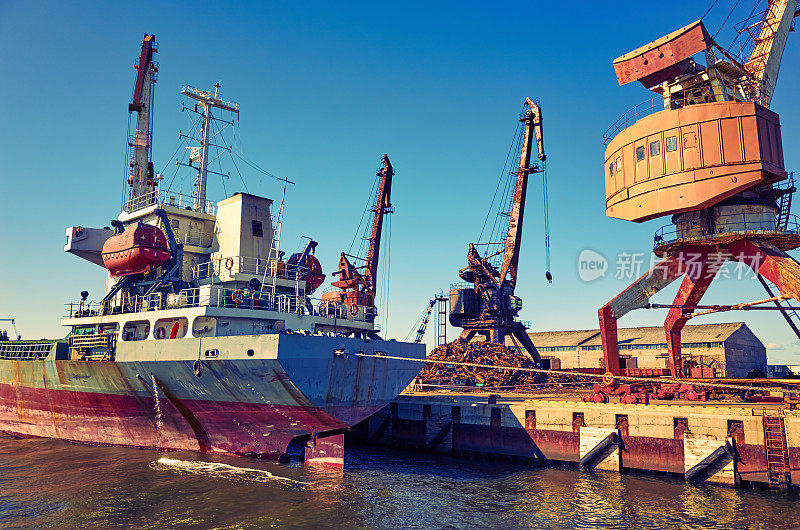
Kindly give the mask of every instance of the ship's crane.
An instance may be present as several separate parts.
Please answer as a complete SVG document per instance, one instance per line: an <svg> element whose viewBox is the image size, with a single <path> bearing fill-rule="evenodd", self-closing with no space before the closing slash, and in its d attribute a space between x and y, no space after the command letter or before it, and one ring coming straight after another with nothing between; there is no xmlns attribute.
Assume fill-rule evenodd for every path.
<svg viewBox="0 0 800 530"><path fill-rule="evenodd" d="M340 288L341 292L324 293L322 301L334 301L346 305L353 316L357 315L362 306L374 316L375 299L377 286L377 277L382 231L384 216L393 212L390 199L391 195L392 179L394 171L387 154L383 154L380 168L376 174L380 179L374 208L372 225L370 235L368 239L369 245L364 265L356 266L351 263L349 258L364 259L341 252L337 271L332 273L340 278L331 285Z"/></svg>
<svg viewBox="0 0 800 530"><path fill-rule="evenodd" d="M129 207L137 208L143 206L142 201L155 202L154 192L157 184L151 159L152 119L153 85L156 81L158 66L153 60L153 54L158 51L154 35L145 35L142 42L140 54L138 61L134 66L137 72L132 101L128 106L129 113L136 112L137 116L135 133L129 137L129 146L132 150L130 159L128 181L129 186L128 203Z"/></svg>
<svg viewBox="0 0 800 530"><path fill-rule="evenodd" d="M541 358L526 331L526 327L515 319L522 306L520 298L513 295L517 280L528 179L530 174L542 171L540 166L531 164L531 155L535 138L538 159L543 162L547 159L544 150L541 108L529 98L524 101L528 108L521 120L525 125L513 199L509 216L508 232L502 250L490 256L481 256L472 242L469 247L466 267L460 270L460 277L467 282L472 283L473 287L450 290L450 321L452 325L464 328L458 340L469 343L476 334L484 335L489 342L503 344L508 335L522 349L526 350L538 364ZM501 253L504 257L499 271L490 263L490 259ZM547 277L551 278L548 270Z"/></svg>

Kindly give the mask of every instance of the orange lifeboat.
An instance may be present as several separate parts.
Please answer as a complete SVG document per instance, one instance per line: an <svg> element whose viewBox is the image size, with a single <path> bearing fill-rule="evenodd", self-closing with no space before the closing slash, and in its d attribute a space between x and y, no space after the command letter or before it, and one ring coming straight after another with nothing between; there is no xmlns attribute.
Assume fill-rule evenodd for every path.
<svg viewBox="0 0 800 530"><path fill-rule="evenodd" d="M129 226L123 233L110 237L103 246L102 251L103 264L109 271L112 277L124 276L135 274L148 273L168 260L171 255L166 236L157 226L137 222Z"/></svg>

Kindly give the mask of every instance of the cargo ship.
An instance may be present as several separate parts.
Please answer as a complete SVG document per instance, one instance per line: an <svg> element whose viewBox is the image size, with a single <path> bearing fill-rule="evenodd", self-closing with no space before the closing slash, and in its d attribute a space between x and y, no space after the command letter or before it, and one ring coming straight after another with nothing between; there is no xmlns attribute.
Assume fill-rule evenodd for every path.
<svg viewBox="0 0 800 530"><path fill-rule="evenodd" d="M196 131L187 136L188 166L198 174L192 196L162 189L160 175L154 173L151 155L153 86L158 72L155 37L145 34L136 67L137 75L129 113L136 113L135 130L128 140L130 161L122 213L105 228L69 226L64 250L99 266L107 278L104 297L93 301L84 290L79 301L68 303L61 324L70 330L66 341L0 342L0 431L20 436L48 437L83 443L248 455L286 460L292 443L302 445L306 462L342 466L344 431L387 405L415 378L419 365L380 357L425 357L424 345L382 339L376 322L375 287L382 218L390 212L391 162L383 156L368 255L361 266L351 265L352 257L342 253L333 290L316 299L312 296L326 278L314 253L317 243L311 240L284 262L280 242L284 202L273 217L271 199L240 192L217 202L207 201L206 190L212 147L226 150L214 136L220 125L233 125L239 114L238 105L221 97L218 83L211 92L187 86L180 92L194 103L182 109L196 115Z"/></svg>

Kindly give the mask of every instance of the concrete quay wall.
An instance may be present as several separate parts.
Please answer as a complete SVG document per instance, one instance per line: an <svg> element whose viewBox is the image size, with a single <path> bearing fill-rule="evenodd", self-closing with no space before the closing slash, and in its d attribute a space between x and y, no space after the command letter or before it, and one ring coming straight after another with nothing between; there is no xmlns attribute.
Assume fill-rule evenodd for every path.
<svg viewBox="0 0 800 530"><path fill-rule="evenodd" d="M780 406L716 403L677 403L638 405L585 403L581 401L517 396L492 398L485 394L406 393L369 419L353 427L350 437L356 442L462 455L509 457L533 464L551 461L577 463L583 468L613 471L637 470L681 475L687 479L735 486L748 483L769 486L771 482L764 431L764 415L782 418L791 472L789 488L800 486L800 412L783 410ZM777 484L773 469L772 486Z"/></svg>

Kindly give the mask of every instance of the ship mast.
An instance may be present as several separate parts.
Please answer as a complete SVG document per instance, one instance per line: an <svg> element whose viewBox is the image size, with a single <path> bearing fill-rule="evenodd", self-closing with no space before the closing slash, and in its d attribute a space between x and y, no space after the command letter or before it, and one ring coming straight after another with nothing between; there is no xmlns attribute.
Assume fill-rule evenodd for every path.
<svg viewBox="0 0 800 530"><path fill-rule="evenodd" d="M128 107L129 113L137 112L136 132L129 139L129 145L132 149L128 179L129 189L128 200L130 205L142 206L141 202L148 197L154 200L153 193L156 186L156 181L150 156L150 152L152 132L152 119L153 85L156 81L158 66L153 60L153 54L158 51L154 35L144 35L139 60L133 67L138 71L132 100Z"/></svg>
<svg viewBox="0 0 800 530"><path fill-rule="evenodd" d="M238 104L221 99L218 93L220 86L219 82L214 84L214 92L203 91L187 85L181 90L181 94L198 101L194 108L189 110L198 114L202 120L199 139L186 135L181 136L198 142L200 146L190 146L189 164L178 163L198 170L194 193L194 210L199 212L206 213L206 197L207 177L209 173L225 176L229 175L213 171L208 169L209 161L209 147L213 147L230 152L230 148L212 143L214 136L211 132L211 125L214 120L230 125L234 122L212 117L211 108L218 108L235 114L238 120L239 114L239 108Z"/></svg>

